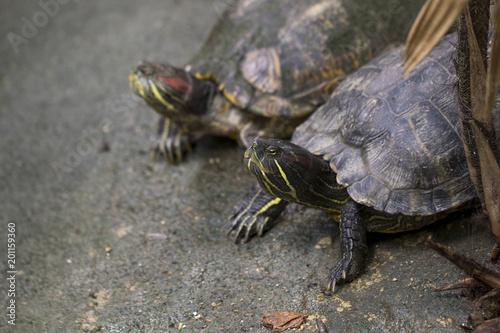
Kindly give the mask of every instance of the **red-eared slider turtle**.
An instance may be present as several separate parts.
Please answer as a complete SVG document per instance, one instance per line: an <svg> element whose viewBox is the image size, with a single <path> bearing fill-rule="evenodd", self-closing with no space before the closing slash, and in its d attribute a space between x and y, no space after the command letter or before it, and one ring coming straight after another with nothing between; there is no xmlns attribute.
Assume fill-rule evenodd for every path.
<svg viewBox="0 0 500 333"><path fill-rule="evenodd" d="M329 274L329 288L336 283L352 280L360 271L367 252L366 233L374 231L393 232L420 228L467 204L477 197L470 178L463 146L457 108L454 67L452 62L455 52L456 35L444 39L427 58L407 77L403 79L401 61L402 48L395 49L377 58L347 78L333 93L329 100L296 129L290 142L258 136L245 154L245 162L258 181L238 207L233 219L233 228L239 237L247 237L257 231L261 233L280 214L287 202L293 202L339 214L342 257ZM495 110L497 119L500 108L499 98ZM496 121L496 132L500 132L500 125Z"/></svg>
<svg viewBox="0 0 500 333"><path fill-rule="evenodd" d="M130 78L131 89L161 115L158 141L155 150L156 154L161 152L169 162L179 161L194 140L204 134L237 138L247 147L255 135L289 138L293 131L309 114L326 101L333 90L346 75L370 59L391 42L403 39L408 27L423 1L388 2L384 0L243 0L230 5L214 28L206 43L185 69L176 68L171 65L143 62L131 71Z"/></svg>

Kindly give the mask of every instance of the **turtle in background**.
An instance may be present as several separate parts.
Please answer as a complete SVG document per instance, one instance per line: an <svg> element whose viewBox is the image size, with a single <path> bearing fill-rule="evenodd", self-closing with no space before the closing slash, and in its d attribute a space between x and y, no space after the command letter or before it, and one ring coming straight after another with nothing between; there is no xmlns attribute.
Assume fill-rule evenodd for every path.
<svg viewBox="0 0 500 333"><path fill-rule="evenodd" d="M402 72L402 47L385 53L359 69L340 84L329 100L296 129L290 142L278 139L257 137L245 154L245 163L258 180L237 208L232 218L237 241L240 237L246 240L254 233L262 234L280 214L289 201L321 209L333 214L340 214L341 259L332 269L328 278L328 289L333 288L335 284L352 280L361 272L367 252L367 232L395 232L420 228L446 216L453 211L471 206L477 198L469 173L460 128L455 83L456 77L452 60L455 54L456 33L442 40L427 58L404 79ZM497 97L493 119L499 145L500 121L500 98Z"/></svg>
<svg viewBox="0 0 500 333"><path fill-rule="evenodd" d="M406 33L423 0L398 2L388 2L384 0L242 0L230 5L213 29L204 46L185 68L177 68L168 64L142 62L132 70L129 77L131 90L140 97L161 116L159 124L158 137L153 156L162 154L170 164L181 161L185 152L190 151L192 144L204 134L238 139L244 147L248 147L254 137L260 135L282 138L289 138L296 126L303 122L309 114L326 101L332 92L345 76L373 57L393 42L403 41Z"/></svg>

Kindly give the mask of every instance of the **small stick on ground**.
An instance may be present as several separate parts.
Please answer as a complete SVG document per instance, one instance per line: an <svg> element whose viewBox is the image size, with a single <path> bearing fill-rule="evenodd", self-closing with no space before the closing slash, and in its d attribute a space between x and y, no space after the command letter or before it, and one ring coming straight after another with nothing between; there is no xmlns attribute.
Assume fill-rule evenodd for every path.
<svg viewBox="0 0 500 333"><path fill-rule="evenodd" d="M500 273L491 269L469 257L456 252L451 249L433 241L430 237L426 242L429 246L463 270L469 275L482 284L491 289L500 288Z"/></svg>

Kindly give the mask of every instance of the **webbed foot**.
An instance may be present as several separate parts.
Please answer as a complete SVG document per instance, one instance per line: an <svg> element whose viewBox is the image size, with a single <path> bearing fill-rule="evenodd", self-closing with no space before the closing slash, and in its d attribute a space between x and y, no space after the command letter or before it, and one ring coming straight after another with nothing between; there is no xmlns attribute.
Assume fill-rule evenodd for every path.
<svg viewBox="0 0 500 333"><path fill-rule="evenodd" d="M251 237L256 234L262 236L264 232L273 226L276 219L284 209L288 203L281 199L274 197L262 190L259 184L255 184L249 191L244 198L236 208L234 214L229 218L232 222L232 226L227 235L235 231L235 235L234 242L236 243L241 240L248 242Z"/></svg>
<svg viewBox="0 0 500 333"><path fill-rule="evenodd" d="M353 279L357 276L357 272L352 272L352 266L349 259L343 259L336 264L334 268L330 272L328 278L328 284L327 289L334 291L336 284L340 284Z"/></svg>
<svg viewBox="0 0 500 333"><path fill-rule="evenodd" d="M158 131L158 138L154 146L151 158L156 159L159 155L164 157L169 164L175 164L182 161L185 154L192 151L192 144L193 138L190 136L183 133L176 124L169 119L164 117L159 118Z"/></svg>

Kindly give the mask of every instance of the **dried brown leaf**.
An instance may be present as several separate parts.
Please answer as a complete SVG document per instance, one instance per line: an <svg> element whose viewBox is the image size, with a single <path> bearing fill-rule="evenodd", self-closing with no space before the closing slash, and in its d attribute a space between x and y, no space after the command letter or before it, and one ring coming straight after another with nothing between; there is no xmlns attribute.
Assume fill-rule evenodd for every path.
<svg viewBox="0 0 500 333"><path fill-rule="evenodd" d="M288 329L300 327L304 322L308 315L291 311L283 311L279 312L269 312L264 314L262 318L262 322L264 326L271 328L273 332L281 332Z"/></svg>
<svg viewBox="0 0 500 333"><path fill-rule="evenodd" d="M500 287L492 290L478 299L475 304L469 316L468 321L473 327L477 326L473 333L480 332L484 333L495 332L499 332L500 324L499 318L497 317L500 312Z"/></svg>
<svg viewBox="0 0 500 333"><path fill-rule="evenodd" d="M491 222L492 222L492 230L497 239L500 239L500 171L500 167L497 162L494 154L490 147L486 138L475 123L471 123L471 126L478 150L482 182L484 191L486 209Z"/></svg>
<svg viewBox="0 0 500 333"><path fill-rule="evenodd" d="M488 114L485 108L486 104L485 102L486 90L486 69L485 69L481 53L472 24L469 8L466 5L465 10L466 23L468 32L470 69L470 89L471 95L472 117L480 123L487 126L491 129L491 113Z"/></svg>
<svg viewBox="0 0 500 333"><path fill-rule="evenodd" d="M500 332L500 318L495 318L483 322L482 324L475 328L475 330L471 333L485 333Z"/></svg>
<svg viewBox="0 0 500 333"><path fill-rule="evenodd" d="M415 21L408 35L404 52L405 64L404 74L406 75L422 61L432 50L439 41L448 31L468 1L469 0L427 0Z"/></svg>
<svg viewBox="0 0 500 333"><path fill-rule="evenodd" d="M491 113L497 96L500 83L500 3L496 3L495 14L493 18L493 22L495 22L495 28L493 38L490 60L490 64L488 69L487 80L487 84L486 89L487 93L486 97L487 101L487 109Z"/></svg>
<svg viewBox="0 0 500 333"><path fill-rule="evenodd" d="M500 252L500 240L497 239L497 243L495 244L491 253L490 258L491 262L495 264L499 264Z"/></svg>

